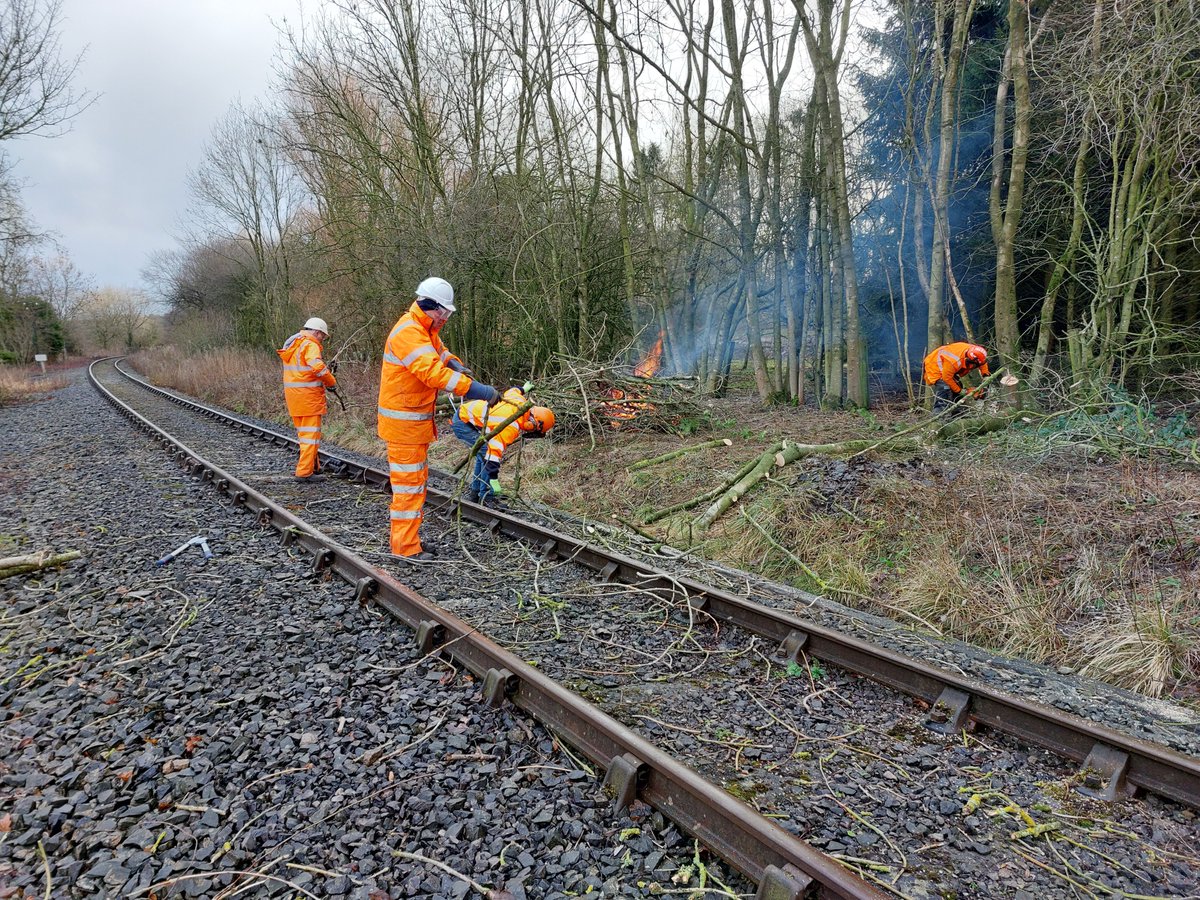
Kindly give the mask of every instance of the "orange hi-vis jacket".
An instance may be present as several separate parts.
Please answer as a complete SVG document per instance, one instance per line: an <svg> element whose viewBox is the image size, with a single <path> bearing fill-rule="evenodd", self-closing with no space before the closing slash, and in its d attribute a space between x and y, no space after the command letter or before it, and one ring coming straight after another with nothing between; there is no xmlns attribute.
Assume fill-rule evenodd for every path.
<svg viewBox="0 0 1200 900"><path fill-rule="evenodd" d="M461 420L488 433L516 411L519 407L527 402L525 396L517 388L511 388L504 393L502 400L489 408L485 400L466 401L461 405L458 415ZM487 442L486 460L490 462L500 462L507 448L521 437L521 433L535 431L538 425L529 410L504 428Z"/></svg>
<svg viewBox="0 0 1200 900"><path fill-rule="evenodd" d="M963 388L960 378L973 369L965 360L966 350L975 345L961 341L940 346L924 358L924 381L931 386L942 380L956 396ZM988 376L990 373L986 361L978 370L982 376Z"/></svg>
<svg viewBox="0 0 1200 900"><path fill-rule="evenodd" d="M336 386L336 380L322 359L321 344L301 331L288 338L283 347L277 351L283 363L283 387L289 414L294 417L302 416L323 415L327 412L325 388Z"/></svg>
<svg viewBox="0 0 1200 900"><path fill-rule="evenodd" d="M462 397L472 386L471 378L448 367L450 361L462 362L445 348L430 317L414 302L407 312L396 322L386 341L383 359L378 406L378 434L385 442L405 444L429 444L437 437L434 416L437 392L442 389Z"/></svg>

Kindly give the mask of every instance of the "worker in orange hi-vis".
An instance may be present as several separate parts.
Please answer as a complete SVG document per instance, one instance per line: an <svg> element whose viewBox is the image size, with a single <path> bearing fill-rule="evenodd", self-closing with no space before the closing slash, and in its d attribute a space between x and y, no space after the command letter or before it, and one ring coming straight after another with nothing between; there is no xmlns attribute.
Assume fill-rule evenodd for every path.
<svg viewBox="0 0 1200 900"><path fill-rule="evenodd" d="M333 373L322 359L322 345L329 332L329 327L323 318L313 317L306 321L302 330L288 338L283 347L277 351L283 363L283 385L286 404L296 428L300 451L295 471L296 480L302 482L318 480L325 477L319 474L319 450L322 418L327 411L326 389L335 390L337 381Z"/></svg>
<svg viewBox="0 0 1200 900"><path fill-rule="evenodd" d="M466 500L494 506L497 497L503 494L499 479L501 462L506 449L525 436L542 437L555 425L554 411L542 406L533 406L500 430L478 449ZM525 395L518 388L509 388L497 404L490 404L482 400L463 402L452 422L455 435L469 447L473 447L482 435L489 434L527 402Z"/></svg>
<svg viewBox="0 0 1200 900"><path fill-rule="evenodd" d="M444 390L469 400L500 401L500 394L495 388L471 378L469 370L443 344L438 334L455 310L453 287L443 278L431 277L417 285L415 302L391 329L384 348L378 409L378 436L387 443L392 498L390 508L390 545L392 554L411 560L427 561L436 554L422 546L419 533L426 491L428 446L436 437L434 414L438 390Z"/></svg>
<svg viewBox="0 0 1200 900"><path fill-rule="evenodd" d="M986 350L981 346L964 342L955 342L938 347L924 358L924 383L934 386L935 409L942 409L967 397L983 399L985 392L979 388L965 390L961 380L968 373L977 370L984 377L989 375Z"/></svg>

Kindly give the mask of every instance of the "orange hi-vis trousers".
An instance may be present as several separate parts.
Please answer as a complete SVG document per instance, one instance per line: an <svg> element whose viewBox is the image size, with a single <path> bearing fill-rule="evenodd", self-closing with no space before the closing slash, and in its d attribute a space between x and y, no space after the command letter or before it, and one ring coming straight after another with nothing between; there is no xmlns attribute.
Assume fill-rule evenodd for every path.
<svg viewBox="0 0 1200 900"><path fill-rule="evenodd" d="M313 474L319 468L318 452L322 434L321 431L322 415L311 415L309 416L292 416L297 432L297 436L300 448L299 457L295 471L296 477L306 477Z"/></svg>
<svg viewBox="0 0 1200 900"><path fill-rule="evenodd" d="M401 556L414 556L423 550L418 534L426 493L428 444L404 444L388 442L387 446L392 497L389 514L390 518L390 547L393 554Z"/></svg>

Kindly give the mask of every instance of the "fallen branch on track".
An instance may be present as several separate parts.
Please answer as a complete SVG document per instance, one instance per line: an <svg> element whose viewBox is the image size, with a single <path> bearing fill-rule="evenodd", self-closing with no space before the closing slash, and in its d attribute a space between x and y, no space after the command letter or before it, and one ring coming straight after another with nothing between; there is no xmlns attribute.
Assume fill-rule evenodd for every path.
<svg viewBox="0 0 1200 900"><path fill-rule="evenodd" d="M35 571L46 568L56 567L82 557L82 552L75 550L53 555L48 551L43 551L38 553L0 559L0 579Z"/></svg>

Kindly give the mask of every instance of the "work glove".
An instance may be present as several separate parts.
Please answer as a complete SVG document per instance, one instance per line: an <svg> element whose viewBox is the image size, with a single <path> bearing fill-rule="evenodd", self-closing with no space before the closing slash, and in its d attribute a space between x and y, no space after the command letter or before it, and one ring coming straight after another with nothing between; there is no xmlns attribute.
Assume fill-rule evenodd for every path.
<svg viewBox="0 0 1200 900"><path fill-rule="evenodd" d="M534 385L531 381L526 381L522 386L521 390L523 394L528 394L532 390Z"/></svg>
<svg viewBox="0 0 1200 900"><path fill-rule="evenodd" d="M478 400L485 400L489 406L498 403L501 399L501 393L493 387L478 381L473 381L464 396L464 399L469 401Z"/></svg>
<svg viewBox="0 0 1200 900"><path fill-rule="evenodd" d="M458 360L452 357L447 363L447 366L453 371L465 374L469 376L473 376L473 371L467 367Z"/></svg>
<svg viewBox="0 0 1200 900"><path fill-rule="evenodd" d="M493 496L500 496L504 494L500 480L492 479L489 483L490 490Z"/></svg>
<svg viewBox="0 0 1200 900"><path fill-rule="evenodd" d="M986 389L982 388L976 388L973 393L974 398L978 400L983 400L986 396Z"/></svg>
<svg viewBox="0 0 1200 900"><path fill-rule="evenodd" d="M326 386L326 390L331 393L337 393L337 387L336 383L334 384Z"/></svg>

